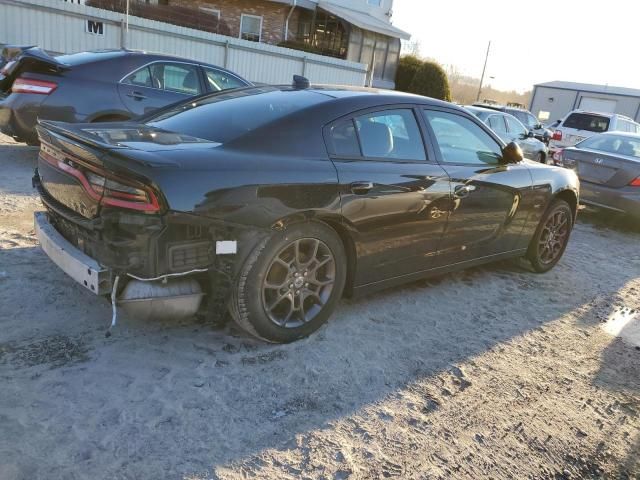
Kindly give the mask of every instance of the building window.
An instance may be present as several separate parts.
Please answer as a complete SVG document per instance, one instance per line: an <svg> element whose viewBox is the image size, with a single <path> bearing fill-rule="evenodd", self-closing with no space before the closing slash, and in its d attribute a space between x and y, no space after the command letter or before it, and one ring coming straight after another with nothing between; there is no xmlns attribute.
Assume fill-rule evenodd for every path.
<svg viewBox="0 0 640 480"><path fill-rule="evenodd" d="M245 14L241 14L240 38L251 41L260 42L261 40L262 20L262 16L257 16Z"/></svg>
<svg viewBox="0 0 640 480"><path fill-rule="evenodd" d="M305 49L319 54L346 59L349 39L349 32L344 22L340 19L323 10L319 9L314 13L307 11L300 14L298 25L297 41L304 44Z"/></svg>
<svg viewBox="0 0 640 480"><path fill-rule="evenodd" d="M374 6L381 7L382 3L382 0L367 0L367 3Z"/></svg>

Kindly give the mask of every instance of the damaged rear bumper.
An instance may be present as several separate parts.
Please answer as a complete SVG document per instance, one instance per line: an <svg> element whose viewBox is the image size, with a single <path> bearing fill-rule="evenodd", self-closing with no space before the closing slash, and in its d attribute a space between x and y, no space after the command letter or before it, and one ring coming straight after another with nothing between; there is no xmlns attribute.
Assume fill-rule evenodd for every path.
<svg viewBox="0 0 640 480"><path fill-rule="evenodd" d="M35 232L43 250L56 265L77 282L93 293L99 295L105 295L110 293L112 288L111 271L78 249L65 239L50 223L46 212L35 212L34 217Z"/></svg>

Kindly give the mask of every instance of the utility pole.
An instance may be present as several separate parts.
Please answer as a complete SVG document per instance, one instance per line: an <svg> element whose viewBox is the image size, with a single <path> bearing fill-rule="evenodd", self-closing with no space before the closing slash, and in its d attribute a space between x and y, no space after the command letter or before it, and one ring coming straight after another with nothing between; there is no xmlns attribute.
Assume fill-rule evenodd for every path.
<svg viewBox="0 0 640 480"><path fill-rule="evenodd" d="M489 41L486 54L484 65L481 78L479 87L476 101L480 101L480 98L482 90L486 69L487 64L490 51L491 43L491 41Z"/></svg>

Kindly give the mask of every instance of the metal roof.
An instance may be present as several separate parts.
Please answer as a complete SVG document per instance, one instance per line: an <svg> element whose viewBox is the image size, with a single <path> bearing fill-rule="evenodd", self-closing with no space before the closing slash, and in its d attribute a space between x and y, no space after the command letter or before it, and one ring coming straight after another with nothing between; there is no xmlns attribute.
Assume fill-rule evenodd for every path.
<svg viewBox="0 0 640 480"><path fill-rule="evenodd" d="M577 91L616 95L638 97L640 97L640 89L636 89L623 87L618 87L606 85L587 84L574 82L560 81L552 81L550 82L542 83L534 85L534 87L543 87Z"/></svg>
<svg viewBox="0 0 640 480"><path fill-rule="evenodd" d="M407 40L411 38L410 34L394 26L390 23L386 22L364 12L357 11L346 7L340 6L325 0L320 0L318 4L319 7L333 14L362 29L380 33L392 37Z"/></svg>

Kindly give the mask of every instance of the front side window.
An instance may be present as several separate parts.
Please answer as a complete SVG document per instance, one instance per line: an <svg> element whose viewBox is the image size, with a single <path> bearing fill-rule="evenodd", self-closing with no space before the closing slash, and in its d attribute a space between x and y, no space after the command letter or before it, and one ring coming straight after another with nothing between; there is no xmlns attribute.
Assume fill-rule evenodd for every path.
<svg viewBox="0 0 640 480"><path fill-rule="evenodd" d="M491 129L495 132L499 134L503 134L507 133L506 125L504 119L503 115L493 115L488 118L488 124Z"/></svg>
<svg viewBox="0 0 640 480"><path fill-rule="evenodd" d="M253 15L241 14L240 38L251 41L260 42L261 40L262 18L261 16L255 16Z"/></svg>
<svg viewBox="0 0 640 480"><path fill-rule="evenodd" d="M511 116L504 116L507 123L509 132L513 134L520 135L526 135L526 128L515 118Z"/></svg>
<svg viewBox="0 0 640 480"><path fill-rule="evenodd" d="M235 77L223 71L206 67L203 67L205 72L207 83L211 91L219 91L237 88L241 88L247 86L246 84Z"/></svg>
<svg viewBox="0 0 640 480"><path fill-rule="evenodd" d="M441 153L443 161L449 163L476 164L499 164L502 156L501 146L492 137L473 121L464 116L446 112L431 110L424 110L424 116L434 132L436 141Z"/></svg>
<svg viewBox="0 0 640 480"><path fill-rule="evenodd" d="M365 157L407 160L426 160L424 146L418 125L412 110L408 109L397 109L363 115L356 118L355 122L362 152Z"/></svg>

